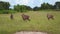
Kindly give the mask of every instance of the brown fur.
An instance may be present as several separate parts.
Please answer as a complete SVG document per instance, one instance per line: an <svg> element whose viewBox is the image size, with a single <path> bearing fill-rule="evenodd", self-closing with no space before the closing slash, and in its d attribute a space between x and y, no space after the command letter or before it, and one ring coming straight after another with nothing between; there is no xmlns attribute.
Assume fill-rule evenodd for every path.
<svg viewBox="0 0 60 34"><path fill-rule="evenodd" d="M29 20L30 22L29 16L24 14L22 14L22 17L24 21L27 20Z"/></svg>
<svg viewBox="0 0 60 34"><path fill-rule="evenodd" d="M54 16L50 14L49 14L47 14L48 21L50 19L55 19L53 18Z"/></svg>
<svg viewBox="0 0 60 34"><path fill-rule="evenodd" d="M11 14L10 18L13 19L13 14Z"/></svg>

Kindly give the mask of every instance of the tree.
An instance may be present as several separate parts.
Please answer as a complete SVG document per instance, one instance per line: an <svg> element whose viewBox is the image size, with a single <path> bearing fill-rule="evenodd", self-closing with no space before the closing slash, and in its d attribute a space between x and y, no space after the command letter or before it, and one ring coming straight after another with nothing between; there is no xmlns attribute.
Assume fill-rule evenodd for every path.
<svg viewBox="0 0 60 34"><path fill-rule="evenodd" d="M60 2L56 2L54 6L56 10L57 9L60 9Z"/></svg>
<svg viewBox="0 0 60 34"><path fill-rule="evenodd" d="M14 10L15 10L19 12L26 12L27 10L31 10L31 7L23 5L18 5L20 4L14 6Z"/></svg>
<svg viewBox="0 0 60 34"><path fill-rule="evenodd" d="M6 2L0 1L0 10L8 10L10 6L9 2Z"/></svg>
<svg viewBox="0 0 60 34"><path fill-rule="evenodd" d="M25 6L27 11L28 9L29 11L33 9L29 6Z"/></svg>
<svg viewBox="0 0 60 34"><path fill-rule="evenodd" d="M53 9L53 6L47 3L43 3L43 5L42 3L40 8L43 9Z"/></svg>
<svg viewBox="0 0 60 34"><path fill-rule="evenodd" d="M34 11L38 11L40 7L37 7L37 6L33 8Z"/></svg>

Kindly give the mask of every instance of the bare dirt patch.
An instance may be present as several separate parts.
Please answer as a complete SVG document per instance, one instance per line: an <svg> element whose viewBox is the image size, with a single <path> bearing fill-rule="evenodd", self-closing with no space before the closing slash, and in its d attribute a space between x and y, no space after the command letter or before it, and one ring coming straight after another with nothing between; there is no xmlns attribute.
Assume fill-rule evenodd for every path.
<svg viewBox="0 0 60 34"><path fill-rule="evenodd" d="M14 33L15 34L48 34L45 32L38 32L26 31L23 31Z"/></svg>

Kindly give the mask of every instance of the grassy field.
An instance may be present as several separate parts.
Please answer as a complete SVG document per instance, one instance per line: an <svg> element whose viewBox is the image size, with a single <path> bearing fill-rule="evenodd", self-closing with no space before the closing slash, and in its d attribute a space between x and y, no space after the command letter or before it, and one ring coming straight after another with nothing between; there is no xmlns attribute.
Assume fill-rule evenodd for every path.
<svg viewBox="0 0 60 34"><path fill-rule="evenodd" d="M48 34L60 34L60 12L54 11L56 12L52 11L54 12L50 11L49 12L45 11L47 12L41 11L42 12L36 11L37 12L30 11L32 12L26 12L25 14L29 15L31 20L32 21L23 21L21 15L23 13L16 13L12 15L14 15L14 19L12 21L10 18L10 14L0 14L0 34L12 34L18 31L37 31L48 32ZM53 14L55 19L53 20L48 20L46 16L47 13L49 13Z"/></svg>

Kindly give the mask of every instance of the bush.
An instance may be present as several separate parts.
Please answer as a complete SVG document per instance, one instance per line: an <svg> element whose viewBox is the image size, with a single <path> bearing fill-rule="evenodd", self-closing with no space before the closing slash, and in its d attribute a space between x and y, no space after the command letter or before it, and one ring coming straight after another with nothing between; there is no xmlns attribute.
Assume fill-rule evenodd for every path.
<svg viewBox="0 0 60 34"><path fill-rule="evenodd" d="M0 14L4 14L15 13L15 11L11 10L0 10Z"/></svg>

